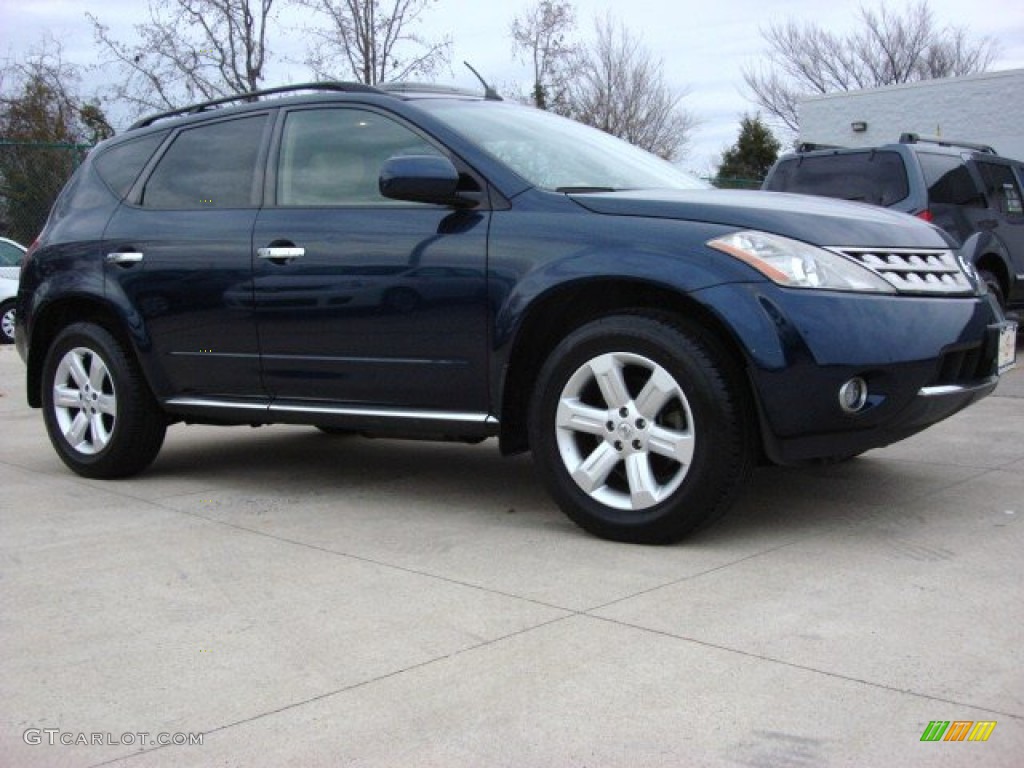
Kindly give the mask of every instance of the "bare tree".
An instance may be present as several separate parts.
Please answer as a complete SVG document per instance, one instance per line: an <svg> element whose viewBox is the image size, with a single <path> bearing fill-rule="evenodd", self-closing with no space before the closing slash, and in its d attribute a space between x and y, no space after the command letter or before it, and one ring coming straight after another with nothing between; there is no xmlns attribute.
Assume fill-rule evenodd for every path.
<svg viewBox="0 0 1024 768"><path fill-rule="evenodd" d="M997 53L996 43L988 37L972 41L963 27L938 27L927 0L920 0L901 15L882 7L879 11L860 8L860 27L846 35L831 33L811 23L800 24L794 21L772 24L760 32L768 46L767 63L759 68L745 68L743 75L754 101L793 132L798 130L797 101L804 96L854 90L986 71Z"/></svg>
<svg viewBox="0 0 1024 768"><path fill-rule="evenodd" d="M572 62L577 54L577 47L567 39L575 27L575 8L569 0L539 0L536 4L527 8L522 15L514 17L511 27L514 50L524 57L528 57L533 68L533 82L531 98L535 106L546 110L550 105L557 111L564 100Z"/></svg>
<svg viewBox="0 0 1024 768"><path fill-rule="evenodd" d="M568 88L566 114L581 122L594 126L669 160L685 156L688 140L697 120L679 104L686 93L672 89L664 80L662 61L651 54L623 24L608 16L603 20L595 20L596 38L594 44L583 49L576 58Z"/></svg>
<svg viewBox="0 0 1024 768"><path fill-rule="evenodd" d="M115 39L108 28L94 15L88 14L97 44L122 73L122 78L111 87L110 96L129 105L134 114L149 110L171 108L182 103L240 94L258 89L263 79L268 56L267 37L272 8L278 0L150 0L149 21L135 26L137 41L126 43Z"/></svg>
<svg viewBox="0 0 1024 768"><path fill-rule="evenodd" d="M315 11L327 21L327 25L307 29L318 40L308 55L306 62L318 77L330 79L353 79L366 84L405 80L416 77L430 77L438 70L448 66L451 43L449 38L430 42L411 31L422 15L437 0L298 0L301 4Z"/></svg>

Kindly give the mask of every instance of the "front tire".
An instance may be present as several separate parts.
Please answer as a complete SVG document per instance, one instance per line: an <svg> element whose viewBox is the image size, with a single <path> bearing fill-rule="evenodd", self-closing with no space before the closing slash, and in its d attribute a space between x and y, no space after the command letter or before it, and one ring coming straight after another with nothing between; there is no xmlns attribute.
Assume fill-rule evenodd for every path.
<svg viewBox="0 0 1024 768"><path fill-rule="evenodd" d="M700 328L653 316L623 315L594 321L573 332L556 347L542 368L532 403L529 428L534 459L549 491L566 514L583 528L603 538L636 543L670 543L717 519L727 509L753 464L753 427L740 371L714 338Z"/></svg>
<svg viewBox="0 0 1024 768"><path fill-rule="evenodd" d="M153 461L161 448L166 433L166 419L149 390L135 360L107 330L92 323L77 323L69 326L60 333L49 350L44 365L42 391L44 419L51 442L62 460L71 470L85 477L106 479L129 476L138 473Z"/></svg>

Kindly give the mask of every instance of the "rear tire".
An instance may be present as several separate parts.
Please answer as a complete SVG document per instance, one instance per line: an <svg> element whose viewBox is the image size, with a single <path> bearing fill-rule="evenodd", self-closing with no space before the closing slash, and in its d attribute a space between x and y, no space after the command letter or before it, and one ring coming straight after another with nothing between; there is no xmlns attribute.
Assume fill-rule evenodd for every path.
<svg viewBox="0 0 1024 768"><path fill-rule="evenodd" d="M135 360L107 330L94 324L82 322L70 325L59 334L47 354L43 371L42 394L44 419L51 442L62 460L71 470L84 477L109 479L136 474L153 462L161 447L166 433L166 419L150 391Z"/></svg>
<svg viewBox="0 0 1024 768"><path fill-rule="evenodd" d="M753 420L739 369L712 336L698 327L647 315L619 315L591 322L566 337L549 356L540 373L532 402L529 424L531 445L539 473L562 510L581 527L603 538L627 542L656 544L672 542L718 519L727 510L753 465Z"/></svg>

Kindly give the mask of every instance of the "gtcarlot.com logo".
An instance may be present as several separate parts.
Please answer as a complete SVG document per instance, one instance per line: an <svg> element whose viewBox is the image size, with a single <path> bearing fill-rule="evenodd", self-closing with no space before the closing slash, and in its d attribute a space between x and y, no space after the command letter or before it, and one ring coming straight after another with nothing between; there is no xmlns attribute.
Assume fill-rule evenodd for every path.
<svg viewBox="0 0 1024 768"><path fill-rule="evenodd" d="M29 745L98 746L108 745L131 746L154 746L185 745L202 746L204 733L175 733L125 732L118 734L110 732L75 732L52 728L29 728L23 732L23 742Z"/></svg>
<svg viewBox="0 0 1024 768"><path fill-rule="evenodd" d="M975 742L988 741L997 723L996 721L930 721L921 736L920 741Z"/></svg>

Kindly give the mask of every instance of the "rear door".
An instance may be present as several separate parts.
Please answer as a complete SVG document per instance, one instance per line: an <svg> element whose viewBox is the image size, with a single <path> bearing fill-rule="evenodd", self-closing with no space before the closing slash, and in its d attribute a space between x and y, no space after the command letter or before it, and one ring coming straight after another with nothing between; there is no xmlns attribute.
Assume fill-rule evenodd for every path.
<svg viewBox="0 0 1024 768"><path fill-rule="evenodd" d="M270 131L270 114L265 112L210 122L178 131L108 224L104 242L106 292L134 318L137 340L157 396L264 397L259 376L259 351L252 300L252 233L261 194L262 173L258 171Z"/></svg>
<svg viewBox="0 0 1024 768"><path fill-rule="evenodd" d="M984 185L985 194L989 204L986 219L978 222L979 227L991 229L1002 242L1010 256L1012 275L1010 295L1006 297L1009 303L1016 303L1023 299L1024 290L1020 286L1024 285L1024 198L1020 181L1010 160L994 158L976 158L976 165Z"/></svg>
<svg viewBox="0 0 1024 768"><path fill-rule="evenodd" d="M399 407L419 411L454 411L468 418L488 412L486 254L489 212L390 200L379 195L378 182L382 163L396 155L446 154L443 148L397 116L362 105L333 105L288 110L274 141L267 187L268 204L260 213L254 230L254 289L265 385L279 407L318 403L355 409Z"/></svg>
<svg viewBox="0 0 1024 768"><path fill-rule="evenodd" d="M947 232L959 243L963 243L970 235L978 230L978 222L988 217L985 198L982 189L970 171L964 159L960 154L940 153L921 151L917 155L928 191L928 207L934 224Z"/></svg>

